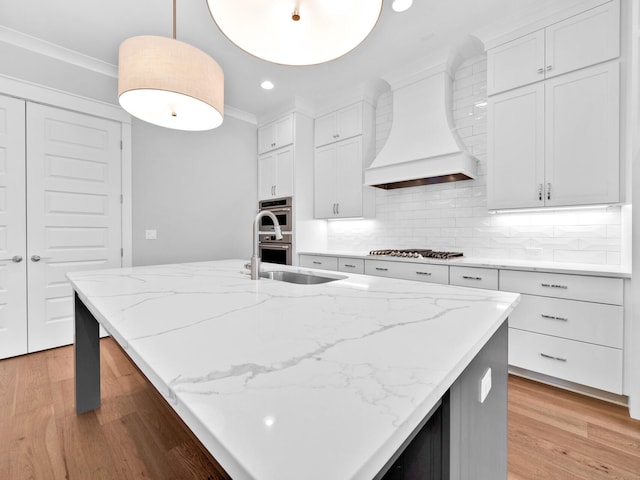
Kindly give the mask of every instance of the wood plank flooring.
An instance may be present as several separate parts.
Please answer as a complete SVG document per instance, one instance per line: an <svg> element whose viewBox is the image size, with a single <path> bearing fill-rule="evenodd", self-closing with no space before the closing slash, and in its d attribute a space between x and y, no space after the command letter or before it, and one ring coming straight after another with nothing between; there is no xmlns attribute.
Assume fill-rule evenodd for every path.
<svg viewBox="0 0 640 480"><path fill-rule="evenodd" d="M77 417L74 410L73 347L66 347L0 361L0 479L20 480L25 479L193 479L220 480L229 478L222 469L201 446L167 404L131 363L112 339L102 339L102 408ZM596 400L517 377L511 377L509 383L509 480L588 480L611 479L640 480L640 422L631 420L625 408Z"/></svg>

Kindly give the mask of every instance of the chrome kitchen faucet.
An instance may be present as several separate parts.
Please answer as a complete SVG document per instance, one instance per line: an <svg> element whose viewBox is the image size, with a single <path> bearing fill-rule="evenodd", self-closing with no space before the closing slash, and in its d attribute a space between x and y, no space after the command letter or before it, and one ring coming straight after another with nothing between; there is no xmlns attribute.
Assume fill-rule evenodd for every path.
<svg viewBox="0 0 640 480"><path fill-rule="evenodd" d="M261 257L258 255L259 229L260 219L265 216L269 217L273 220L275 237L279 240L283 238L282 232L276 215L270 211L266 210L261 210L256 216L253 223L253 252L250 263L251 279L254 280L259 280L260 266Z"/></svg>

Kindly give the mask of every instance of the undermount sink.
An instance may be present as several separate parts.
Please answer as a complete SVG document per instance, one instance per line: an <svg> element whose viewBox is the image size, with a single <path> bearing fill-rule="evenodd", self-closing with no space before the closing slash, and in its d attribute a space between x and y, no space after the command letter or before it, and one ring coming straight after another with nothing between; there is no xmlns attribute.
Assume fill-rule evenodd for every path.
<svg viewBox="0 0 640 480"><path fill-rule="evenodd" d="M321 284L338 280L346 279L348 277L339 275L328 277L330 276L324 276L306 273L287 271L264 271L260 273L260 277L263 278L297 284Z"/></svg>

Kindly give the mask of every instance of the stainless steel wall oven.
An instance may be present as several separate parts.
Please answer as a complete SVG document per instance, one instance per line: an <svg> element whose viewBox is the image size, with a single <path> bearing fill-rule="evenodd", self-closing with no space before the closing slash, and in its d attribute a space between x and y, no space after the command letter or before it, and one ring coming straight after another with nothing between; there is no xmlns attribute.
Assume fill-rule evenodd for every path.
<svg viewBox="0 0 640 480"><path fill-rule="evenodd" d="M283 234L282 240L277 240L273 232L274 228L273 221L268 217L262 217L259 229L259 254L262 261L272 263L288 265L292 265L292 233L293 229L292 212L292 197L282 198L259 201L259 211L267 210L272 212L277 218Z"/></svg>

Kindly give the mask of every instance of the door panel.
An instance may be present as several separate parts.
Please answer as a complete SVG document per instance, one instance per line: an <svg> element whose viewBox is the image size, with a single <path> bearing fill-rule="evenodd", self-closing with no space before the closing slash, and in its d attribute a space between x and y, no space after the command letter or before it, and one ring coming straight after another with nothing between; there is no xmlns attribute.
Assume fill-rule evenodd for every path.
<svg viewBox="0 0 640 480"><path fill-rule="evenodd" d="M336 200L338 203L337 211L339 217L345 218L362 216L362 187L363 181L362 174L362 139L359 137L354 139L341 142L336 145Z"/></svg>
<svg viewBox="0 0 640 480"><path fill-rule="evenodd" d="M0 359L27 353L26 266L26 261L16 262L9 259L17 255L24 257L26 253L25 184L25 135L24 131L25 113L25 102L10 97L0 96L0 277Z"/></svg>
<svg viewBox="0 0 640 480"><path fill-rule="evenodd" d="M65 276L68 271L114 267L121 266L120 142L121 138L120 126L117 122L35 104L27 104L27 193L29 200L27 210L28 226L28 266L29 352L71 343L73 339L73 312L72 289ZM34 261L33 255L41 256L41 261Z"/></svg>
<svg viewBox="0 0 640 480"><path fill-rule="evenodd" d="M335 217L335 195L336 173L336 155L335 144L316 149L314 168L314 179L315 183L314 196L315 218L330 218Z"/></svg>

